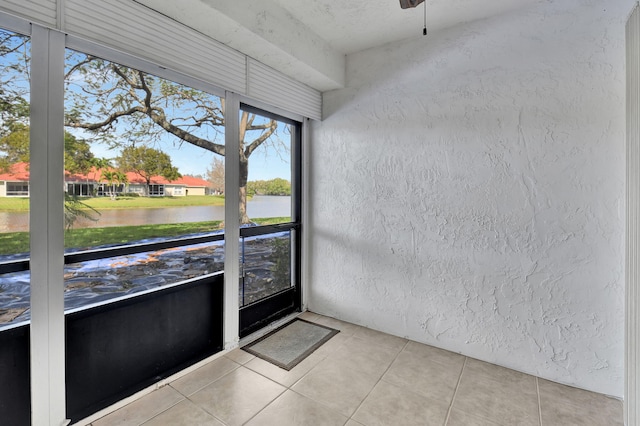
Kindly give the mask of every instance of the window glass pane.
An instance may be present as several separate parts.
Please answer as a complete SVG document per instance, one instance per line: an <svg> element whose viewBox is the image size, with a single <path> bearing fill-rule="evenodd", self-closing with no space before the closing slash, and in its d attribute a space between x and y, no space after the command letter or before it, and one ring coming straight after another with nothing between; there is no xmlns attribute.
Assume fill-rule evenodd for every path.
<svg viewBox="0 0 640 426"><path fill-rule="evenodd" d="M240 116L240 216L241 224L254 224L261 225L291 222L292 204L292 138L295 133L291 125L283 121L261 115L241 109Z"/></svg>
<svg viewBox="0 0 640 426"><path fill-rule="evenodd" d="M242 238L241 245L244 280L240 292L240 306L242 307L292 287L291 272L291 231L272 234Z"/></svg>
<svg viewBox="0 0 640 426"><path fill-rule="evenodd" d="M293 287L295 282L293 278L293 252L295 232L288 230L275 232L269 225L292 223L299 220L294 213L294 204L297 185L295 156L299 149L300 124L245 105L240 112L240 204L239 208L241 228L258 226L263 228L241 229L240 249L242 278L239 291L240 307L246 306Z"/></svg>
<svg viewBox="0 0 640 426"><path fill-rule="evenodd" d="M224 155L224 101L217 96L112 62L68 49L66 61L65 100L65 212L66 216L65 247L71 252L110 248L114 249L151 243L163 243L163 248L121 256L119 252L113 252L113 257L66 265L66 307L73 307L222 270L223 246L220 241L193 245L178 244L168 248L165 242L190 237L221 235L224 218L224 197L210 177L213 165Z"/></svg>
<svg viewBox="0 0 640 426"><path fill-rule="evenodd" d="M28 259L29 255L29 101L29 81L28 68L30 60L30 37L0 30L0 268L6 268L9 262ZM6 273L7 269L0 269L0 328L5 325L29 319L30 289L30 276L29 271Z"/></svg>

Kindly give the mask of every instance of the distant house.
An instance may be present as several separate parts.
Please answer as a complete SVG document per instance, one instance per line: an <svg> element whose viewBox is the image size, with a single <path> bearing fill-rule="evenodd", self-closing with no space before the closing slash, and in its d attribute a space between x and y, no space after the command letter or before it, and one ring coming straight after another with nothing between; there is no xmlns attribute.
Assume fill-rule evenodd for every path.
<svg viewBox="0 0 640 426"><path fill-rule="evenodd" d="M0 173L0 197L9 197L13 196L18 197L24 197L29 195L29 173L27 163L19 163L12 166L8 173Z"/></svg>
<svg viewBox="0 0 640 426"><path fill-rule="evenodd" d="M190 196L199 195L211 195L212 193L209 186L210 185L208 181L196 177L190 176L183 176L183 177L173 182L179 182L184 185L185 196L190 195Z"/></svg>
<svg viewBox="0 0 640 426"><path fill-rule="evenodd" d="M129 193L137 193L145 196L147 189L146 180L132 172L126 173L127 178L126 183L115 182L109 183L103 177L103 171L108 169L94 169L86 174L72 174L65 171L65 191L70 194L78 196L109 196L113 190L116 194ZM160 176L153 176L149 188L149 196L180 196L209 195L211 192L207 181L196 177L186 176L170 181ZM9 172L0 174L0 197L29 197L29 172L27 163L17 163L11 167Z"/></svg>

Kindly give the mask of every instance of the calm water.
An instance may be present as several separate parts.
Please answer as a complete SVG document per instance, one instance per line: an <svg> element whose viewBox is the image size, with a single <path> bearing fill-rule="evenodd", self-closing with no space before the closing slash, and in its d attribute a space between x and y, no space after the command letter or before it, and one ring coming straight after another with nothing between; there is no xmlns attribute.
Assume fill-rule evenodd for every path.
<svg viewBox="0 0 640 426"><path fill-rule="evenodd" d="M224 220L224 206L192 206L190 207L176 207L152 209L124 209L102 210L98 222L80 220L76 223L75 228L90 227L99 227L152 224L191 222L218 220ZM247 212L250 217L256 218L290 216L291 212L291 198L287 196L255 196L247 205ZM0 212L0 232L6 232L29 231L29 216L27 212Z"/></svg>

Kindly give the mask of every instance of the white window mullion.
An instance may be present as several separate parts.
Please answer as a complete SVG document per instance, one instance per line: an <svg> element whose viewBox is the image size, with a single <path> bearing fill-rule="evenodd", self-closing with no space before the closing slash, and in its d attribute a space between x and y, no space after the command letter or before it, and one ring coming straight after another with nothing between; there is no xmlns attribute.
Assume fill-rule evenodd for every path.
<svg viewBox="0 0 640 426"><path fill-rule="evenodd" d="M63 171L64 141L64 63L65 35L33 24L32 33L31 93L30 196L31 337L31 363L32 425L66 425L65 391L64 288L63 274L64 268L64 190Z"/></svg>
<svg viewBox="0 0 640 426"><path fill-rule="evenodd" d="M239 282L240 278L239 255L239 166L240 162L239 151L239 115L240 103L238 95L228 91L225 96L225 228L225 259L224 274L225 278L224 305L224 339L225 349L230 349L238 345L239 337Z"/></svg>
<svg viewBox="0 0 640 426"><path fill-rule="evenodd" d="M302 294L301 307L303 312L308 309L310 273L311 245L309 235L309 227L311 210L309 205L310 183L310 124L310 119L306 118L302 122L302 144L301 142L302 155L301 162L302 172L301 205L302 236L301 283L300 283Z"/></svg>

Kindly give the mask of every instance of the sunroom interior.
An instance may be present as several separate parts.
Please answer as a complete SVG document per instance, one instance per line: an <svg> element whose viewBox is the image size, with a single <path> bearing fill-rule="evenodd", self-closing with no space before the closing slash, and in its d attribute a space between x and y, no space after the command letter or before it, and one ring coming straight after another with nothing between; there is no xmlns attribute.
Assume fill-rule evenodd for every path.
<svg viewBox="0 0 640 426"><path fill-rule="evenodd" d="M6 0L0 3L0 29L29 40L28 82L30 111L29 248L27 256L1 258L0 276L27 272L28 319L0 325L0 380L3 384L0 418L16 420L7 424L60 425L82 421L192 364L236 350L243 339L293 315L307 311L421 343L555 382L624 400L625 425L640 423L638 359L638 190L640 186L640 16L636 0L494 0L482 2L434 0L403 10L396 0L344 1L247 0L239 3L214 0ZM83 251L65 251L64 158L66 131L80 121L70 121L68 77L74 52L139 71L214 97L224 117L224 130L210 149L224 156L224 231L158 245L156 241ZM69 265L198 244L225 244L219 268L138 293L71 308L67 303ZM268 226L242 227L244 140L247 116L282 124L290 160L291 201L288 219ZM287 289L269 293L268 306L238 299L238 284L245 276L244 247L254 239L287 237ZM112 380L116 352L126 357L115 369L133 383L114 383L103 395L94 385ZM73 95L86 96L92 89L77 89ZM86 68L83 76L93 76L99 68Z"/></svg>

